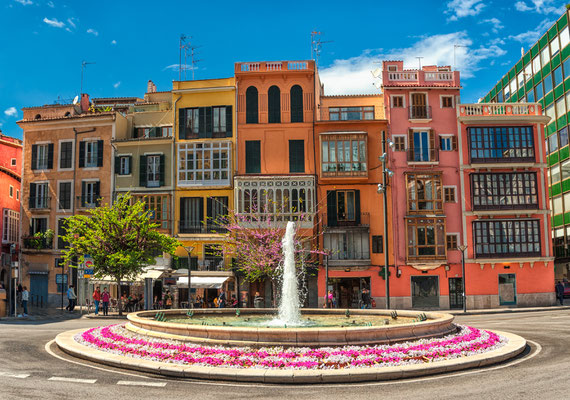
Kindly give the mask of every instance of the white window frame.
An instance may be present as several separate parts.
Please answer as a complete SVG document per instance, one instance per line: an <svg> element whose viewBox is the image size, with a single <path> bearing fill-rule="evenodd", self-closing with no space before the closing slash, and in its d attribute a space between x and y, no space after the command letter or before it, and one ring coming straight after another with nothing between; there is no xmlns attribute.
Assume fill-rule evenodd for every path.
<svg viewBox="0 0 570 400"><path fill-rule="evenodd" d="M405 99L406 101L405 95L401 94L403 95L391 95L390 98L390 104L391 108L401 108L399 107L394 107L394 102L393 100L395 97L402 98L402 108L406 109L406 104Z"/></svg>
<svg viewBox="0 0 570 400"><path fill-rule="evenodd" d="M16 200L20 200L20 190L16 189Z"/></svg>
<svg viewBox="0 0 570 400"><path fill-rule="evenodd" d="M19 239L19 233L20 213L6 207L3 211L3 222L2 243L18 243Z"/></svg>
<svg viewBox="0 0 570 400"><path fill-rule="evenodd" d="M31 208L38 209L45 209L49 207L49 195L50 191L49 186L49 181L45 180L46 181L41 181L31 182L35 184L36 192L35 200L34 205L35 206ZM39 201L40 196L38 196L38 188L40 188L41 187L45 187L45 192L41 198L46 198L45 203L46 207L38 207Z"/></svg>
<svg viewBox="0 0 570 400"><path fill-rule="evenodd" d="M58 155L57 170L60 171L70 171L74 169L75 163L75 139L63 139L58 141ZM62 143L64 143L65 142L71 142L72 144L71 161L71 167L69 168L60 168L61 151L62 147Z"/></svg>
<svg viewBox="0 0 570 400"><path fill-rule="evenodd" d="M130 160L131 160L130 156L128 155L119 155L119 176L126 177L131 176L132 174L132 168ZM128 169L128 173L125 173L124 169ZM126 160L124 166L123 160ZM126 166L128 168L123 168Z"/></svg>
<svg viewBox="0 0 570 400"><path fill-rule="evenodd" d="M30 233L35 230L32 228L34 228L33 224L34 220L41 219L46 219L46 231L50 229L50 220L49 216L43 215L32 215L30 218Z"/></svg>
<svg viewBox="0 0 570 400"><path fill-rule="evenodd" d="M17 159L15 158L11 158L11 166L17 166Z"/></svg>
<svg viewBox="0 0 570 400"><path fill-rule="evenodd" d="M98 140L85 140L85 154L84 167L87 168L97 168L97 161L99 149L98 148ZM88 149L90 145L92 146L91 150L89 153ZM90 157L91 155L91 160L89 159Z"/></svg>
<svg viewBox="0 0 570 400"><path fill-rule="evenodd" d="M398 70L398 66L396 65L387 65L387 71L392 72L397 72Z"/></svg>
<svg viewBox="0 0 570 400"><path fill-rule="evenodd" d="M10 185L9 188L9 197L12 198L14 197L14 189L13 185Z"/></svg>
<svg viewBox="0 0 570 400"><path fill-rule="evenodd" d="M230 186L232 177L232 142L226 140L222 141L212 141L200 142L196 141L181 143L178 144L178 149L177 180L179 186ZM204 168L204 162L202 162L202 168L198 169L188 169L188 155L192 154L194 162L196 159L195 154L202 153L202 161L203 159L203 153L208 151L210 152L210 168ZM222 161L226 161L226 168L214 168L214 152L218 152L220 156L219 160L221 165ZM226 172L228 178L213 179L214 172L222 173ZM220 158L224 154L228 154L226 159ZM209 173L210 175L209 180L204 177ZM196 178L201 175L200 179ZM196 147L201 145L201 148Z"/></svg>
<svg viewBox="0 0 570 400"><path fill-rule="evenodd" d="M89 185L92 189L91 190L91 202L88 202L85 200L85 208L89 208L94 207L96 206L97 198L94 198L94 186L95 182L100 184L100 180L98 179L83 179L81 183L85 182L86 184L86 193L82 192L81 196L86 197L84 198L87 199L88 194L87 193L89 192L88 187Z"/></svg>
<svg viewBox="0 0 570 400"><path fill-rule="evenodd" d="M43 171L48 170L48 161L49 157L48 153L49 149L49 144L51 144L51 142L42 142L40 143L34 143L37 147L36 158L37 156L36 163L37 167L35 171ZM42 159L40 155L40 149L44 149L45 147L45 165L40 163Z"/></svg>
<svg viewBox="0 0 570 400"><path fill-rule="evenodd" d="M458 197L457 186L455 185L442 185L442 196L443 204L449 203L448 204L459 202L458 201ZM456 199L452 202L449 202L445 200L445 189L448 188L453 188L454 190L454 199Z"/></svg>
<svg viewBox="0 0 570 400"><path fill-rule="evenodd" d="M161 132L161 137L172 137L173 135L173 126L169 125L165 125L167 126L160 126ZM164 136L163 130L166 129L167 129L167 134L168 135ZM169 133L171 134L168 134Z"/></svg>
<svg viewBox="0 0 570 400"><path fill-rule="evenodd" d="M445 241L446 252L453 249L448 249L447 246L447 236L455 236L456 238L456 242L459 247L460 245L460 240L459 242L460 236L461 235L457 232L446 232L446 243Z"/></svg>
<svg viewBox="0 0 570 400"><path fill-rule="evenodd" d="M57 212L71 212L73 208L74 194L74 181L72 180L58 180L57 183ZM70 208L66 209L60 208L60 200L61 196L60 189L60 184L62 183L71 183L70 200Z"/></svg>
<svg viewBox="0 0 570 400"><path fill-rule="evenodd" d="M453 143L453 134L440 134L439 136L440 138L445 140L449 139L450 148L448 149L443 149L440 145L440 150L443 151L453 151L452 145Z"/></svg>
<svg viewBox="0 0 570 400"><path fill-rule="evenodd" d="M160 187L160 154L150 154L146 155L147 167L146 175L147 177L147 187Z"/></svg>
<svg viewBox="0 0 570 400"><path fill-rule="evenodd" d="M441 95L439 96L440 100L440 108L444 108L443 106L443 98L451 98L451 107L445 107L445 108L449 108L454 109L455 107L455 96L451 95Z"/></svg>

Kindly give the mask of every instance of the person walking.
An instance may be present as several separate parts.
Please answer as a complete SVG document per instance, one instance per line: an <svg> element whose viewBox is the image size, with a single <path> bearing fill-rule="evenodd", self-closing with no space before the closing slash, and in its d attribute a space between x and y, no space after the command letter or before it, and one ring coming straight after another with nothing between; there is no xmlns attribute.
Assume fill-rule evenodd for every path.
<svg viewBox="0 0 570 400"><path fill-rule="evenodd" d="M73 312L75 305L77 297L74 291L74 286L70 285L67 291L67 296L69 304L66 308L69 312Z"/></svg>
<svg viewBox="0 0 570 400"><path fill-rule="evenodd" d="M559 280L555 287L556 295L556 296L560 303L560 305L564 305L564 286L562 282L560 281Z"/></svg>
<svg viewBox="0 0 570 400"><path fill-rule="evenodd" d="M164 297L164 302L166 310L167 309L171 309L172 307L173 302L172 301L172 297L169 291L168 289Z"/></svg>
<svg viewBox="0 0 570 400"><path fill-rule="evenodd" d="M371 307L371 302L370 295L367 289L365 288L363 288L361 296L362 305L361 306L362 309L370 309Z"/></svg>
<svg viewBox="0 0 570 400"><path fill-rule="evenodd" d="M24 311L23 315L24 317L28 316L28 310L27 306L29 298L29 293L26 286L23 287L22 296L22 304Z"/></svg>
<svg viewBox="0 0 570 400"><path fill-rule="evenodd" d="M103 315L106 316L108 315L108 311L109 305L110 295L106 287L105 287L102 294L101 293L101 298L103 311Z"/></svg>
<svg viewBox="0 0 570 400"><path fill-rule="evenodd" d="M95 314L97 317L99 313L99 309L101 298L100 287L96 287L95 291L93 293L92 297L94 302L95 308Z"/></svg>
<svg viewBox="0 0 570 400"><path fill-rule="evenodd" d="M226 296L225 292L223 288L221 288L220 293L218 299L218 307L221 308L225 308L226 306Z"/></svg>

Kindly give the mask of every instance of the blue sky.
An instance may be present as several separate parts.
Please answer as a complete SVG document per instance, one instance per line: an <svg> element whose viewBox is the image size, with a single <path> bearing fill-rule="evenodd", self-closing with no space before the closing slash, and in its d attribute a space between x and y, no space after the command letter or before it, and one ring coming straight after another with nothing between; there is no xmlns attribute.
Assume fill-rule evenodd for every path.
<svg viewBox="0 0 570 400"><path fill-rule="evenodd" d="M473 102L486 93L520 56L522 46L527 50L563 12L565 0L447 0L351 2L331 0L324 2L291 1L287 3L251 0L247 2L162 0L158 1L105 0L93 1L58 0L0 0L0 128L5 134L21 138L21 130L15 122L22 117L21 108L69 100L80 92L81 60L97 62L87 66L83 91L94 97L143 96L148 78L152 79L160 90L170 90L172 80L178 79L178 42L180 34L186 34L198 48L196 79L233 76L233 62L298 59L310 59L310 31L322 31L321 40L331 42L323 44L320 61L320 71L326 94L375 92L371 72L382 59L403 59L408 67L418 66L417 56L423 56L422 64L453 65L454 45L466 46L456 48L456 66L462 73L462 102Z"/></svg>

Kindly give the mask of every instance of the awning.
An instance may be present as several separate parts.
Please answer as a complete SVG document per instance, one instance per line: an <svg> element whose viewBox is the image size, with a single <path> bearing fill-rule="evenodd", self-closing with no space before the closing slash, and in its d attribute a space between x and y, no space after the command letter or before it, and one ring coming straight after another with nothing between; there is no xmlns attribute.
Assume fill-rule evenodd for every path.
<svg viewBox="0 0 570 400"><path fill-rule="evenodd" d="M216 289L220 289L224 283L229 277L200 277L191 277L191 288ZM177 283L177 287L188 288L188 277L179 277Z"/></svg>
<svg viewBox="0 0 570 400"><path fill-rule="evenodd" d="M144 282L144 278L158 279L162 277L164 271L158 270L151 269L144 271L140 274L133 280L123 280L122 283L126 284L132 282ZM104 276L98 279L93 278L89 281L92 283L102 283L100 284L115 283L116 285L116 280L112 277L108 276Z"/></svg>

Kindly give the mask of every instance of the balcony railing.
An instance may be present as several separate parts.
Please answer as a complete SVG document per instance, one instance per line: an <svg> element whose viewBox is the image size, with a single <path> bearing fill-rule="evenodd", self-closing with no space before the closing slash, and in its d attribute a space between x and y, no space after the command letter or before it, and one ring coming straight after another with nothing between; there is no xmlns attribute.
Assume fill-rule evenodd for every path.
<svg viewBox="0 0 570 400"><path fill-rule="evenodd" d="M250 72L262 72L285 71L299 71L312 70L313 68L310 61L278 61L274 62L253 62L235 63L235 72L239 73Z"/></svg>
<svg viewBox="0 0 570 400"><path fill-rule="evenodd" d="M508 115L517 116L534 115L538 116L542 115L542 110L540 104L536 103L486 103L484 104L461 104L459 107L459 113L460 117L467 116L489 116Z"/></svg>
<svg viewBox="0 0 570 400"><path fill-rule="evenodd" d="M425 81L449 81L453 80L453 72L449 71L445 71L429 72L426 71L424 77L425 75Z"/></svg>
<svg viewBox="0 0 570 400"><path fill-rule="evenodd" d="M333 265L363 265L370 262L369 231L348 230L344 232L324 232L323 247L330 253L328 260Z"/></svg>
<svg viewBox="0 0 570 400"><path fill-rule="evenodd" d="M198 234L215 233L226 233L227 229L223 227L216 224L205 224L201 222L185 221L179 221L179 232L182 233Z"/></svg>
<svg viewBox="0 0 570 400"><path fill-rule="evenodd" d="M422 105L410 105L408 111L409 109L409 119L432 119L431 108L430 106Z"/></svg>
<svg viewBox="0 0 570 400"><path fill-rule="evenodd" d="M26 249L33 249L37 250L52 249L53 247L53 238L49 239L44 237L26 236L22 237L23 241L23 247Z"/></svg>
<svg viewBox="0 0 570 400"><path fill-rule="evenodd" d="M45 196L33 196L31 197L30 198L30 209L41 210L46 210L50 208L50 205L51 197Z"/></svg>
<svg viewBox="0 0 570 400"><path fill-rule="evenodd" d="M349 220L346 216L338 215L333 215L325 213L326 214L321 214L321 225L323 229L330 228L358 227L370 227L370 213L362 213L352 216Z"/></svg>
<svg viewBox="0 0 570 400"><path fill-rule="evenodd" d="M100 203L101 203L101 199L93 196L77 196L76 198L77 202L77 206L80 208L94 208L99 207Z"/></svg>
<svg viewBox="0 0 570 400"><path fill-rule="evenodd" d="M439 151L436 149L429 149L413 148L407 150L407 162L435 162L439 161Z"/></svg>

